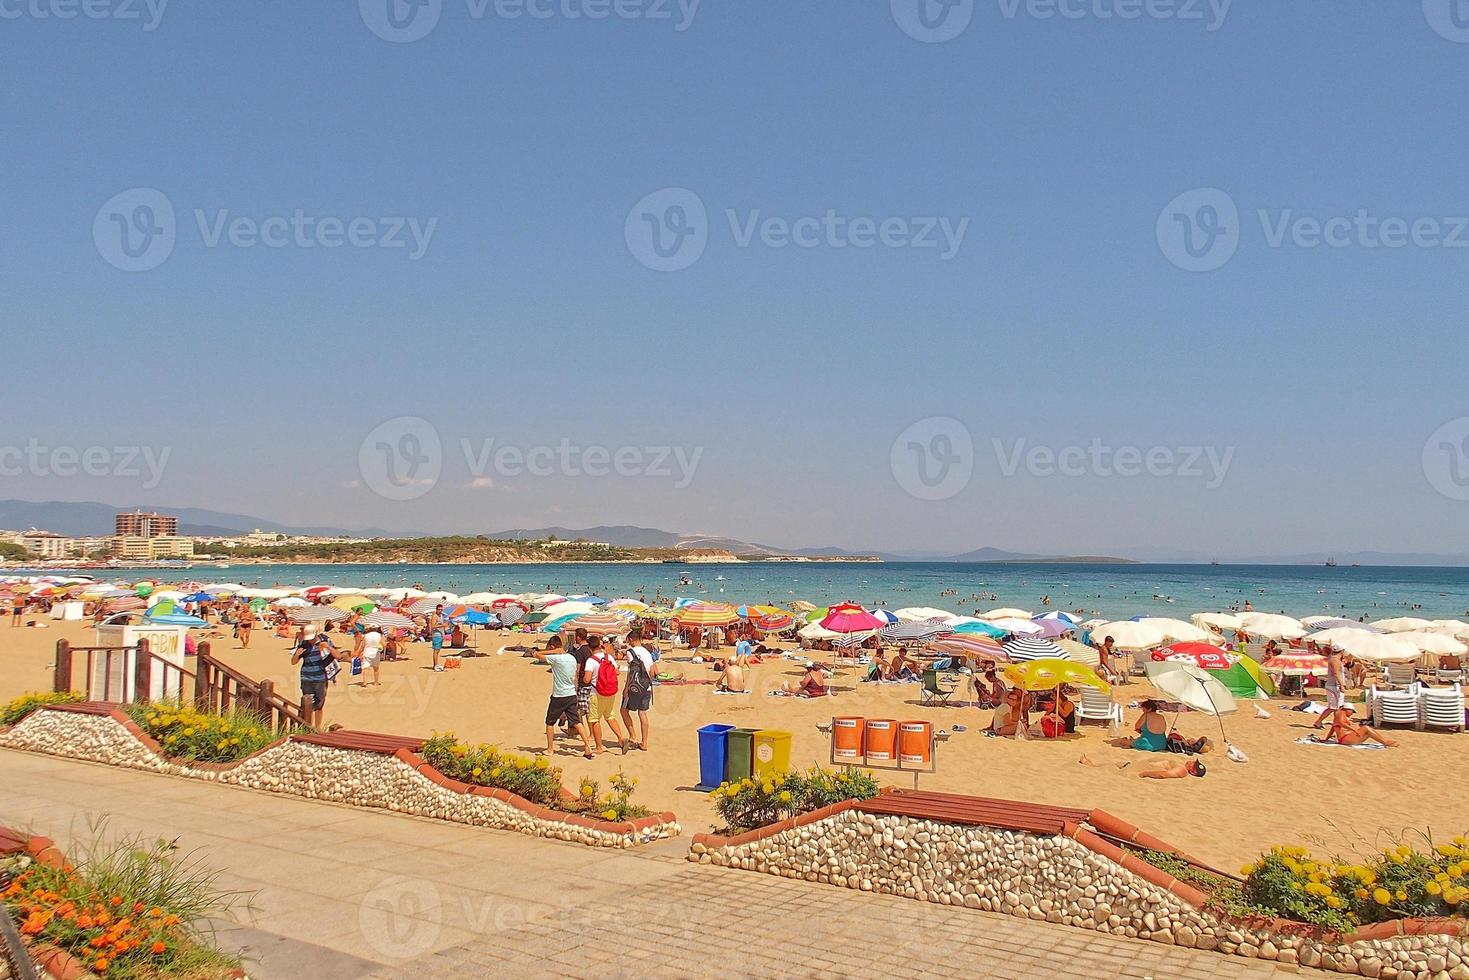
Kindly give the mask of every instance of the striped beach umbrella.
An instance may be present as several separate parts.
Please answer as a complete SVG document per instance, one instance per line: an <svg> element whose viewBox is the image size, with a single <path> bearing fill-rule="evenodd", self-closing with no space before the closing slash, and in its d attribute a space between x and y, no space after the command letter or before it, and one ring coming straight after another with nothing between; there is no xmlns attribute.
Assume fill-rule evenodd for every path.
<svg viewBox="0 0 1469 980"><path fill-rule="evenodd" d="M557 631L564 632L585 629L589 635L602 636L626 634L630 627L629 621L623 616L612 613L596 613L588 612L576 616L562 623Z"/></svg>
<svg viewBox="0 0 1469 980"><path fill-rule="evenodd" d="M1375 633L1381 633L1385 631L1376 626L1340 617L1319 616L1305 618L1300 622L1312 630L1321 630L1337 628L1346 628L1359 629Z"/></svg>
<svg viewBox="0 0 1469 980"><path fill-rule="evenodd" d="M363 625L385 629L400 628L410 628L414 626L413 621L406 616L388 611L374 611L363 616L360 621Z"/></svg>
<svg viewBox="0 0 1469 980"><path fill-rule="evenodd" d="M1286 676L1325 676L1327 672L1327 662L1325 656L1301 650L1285 650L1266 660L1260 665L1265 671L1282 674Z"/></svg>
<svg viewBox="0 0 1469 980"><path fill-rule="evenodd" d="M932 623L917 622L913 623L899 623L890 625L881 629L880 636L884 641L897 643L921 641L952 632L949 627L941 623Z"/></svg>
<svg viewBox="0 0 1469 980"><path fill-rule="evenodd" d="M684 627L719 627L728 626L740 621L741 618L733 607L723 603L695 602L676 609L675 619Z"/></svg>
<svg viewBox="0 0 1469 980"><path fill-rule="evenodd" d="M108 613L130 612L148 608L148 603L146 599L136 596L131 596L110 600L105 604L104 611Z"/></svg>
<svg viewBox="0 0 1469 980"><path fill-rule="evenodd" d="M1003 647L990 638L973 635L949 634L929 641L928 648L955 657L986 660L998 663L1009 663L1009 656Z"/></svg>
<svg viewBox="0 0 1469 980"><path fill-rule="evenodd" d="M512 605L501 608L494 613L503 625L510 626L519 622L527 614L522 606Z"/></svg>
<svg viewBox="0 0 1469 980"><path fill-rule="evenodd" d="M350 612L331 606L309 606L291 608L288 614L291 621L299 623L319 623L340 621L349 618Z"/></svg>
<svg viewBox="0 0 1469 980"><path fill-rule="evenodd" d="M779 632L791 628L795 623L795 619L790 614L776 613L760 616L750 621L752 627L761 632L768 633Z"/></svg>
<svg viewBox="0 0 1469 980"><path fill-rule="evenodd" d="M1064 650L1048 640L1038 637L1015 637L1002 643L1004 650L1012 662L1019 663L1043 659L1068 660L1069 656Z"/></svg>

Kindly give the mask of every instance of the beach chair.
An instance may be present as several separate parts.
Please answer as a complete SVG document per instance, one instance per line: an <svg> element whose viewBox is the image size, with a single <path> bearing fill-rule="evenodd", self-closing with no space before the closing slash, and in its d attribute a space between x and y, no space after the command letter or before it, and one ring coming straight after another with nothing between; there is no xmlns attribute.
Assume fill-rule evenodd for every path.
<svg viewBox="0 0 1469 980"><path fill-rule="evenodd" d="M1374 687L1368 690L1367 695L1374 727L1381 727L1387 725L1419 725L1420 701L1417 684L1406 690L1381 689Z"/></svg>
<svg viewBox="0 0 1469 980"><path fill-rule="evenodd" d="M1420 727L1444 728L1459 731L1465 730L1466 715L1462 688L1456 684L1449 688L1421 688L1419 692L1420 702Z"/></svg>
<svg viewBox="0 0 1469 980"><path fill-rule="evenodd" d="M1405 688L1415 683L1417 679L1416 672L1416 665L1410 662L1401 663L1387 663L1385 667L1386 683L1391 686Z"/></svg>
<svg viewBox="0 0 1469 980"><path fill-rule="evenodd" d="M1108 694L1090 687L1082 686L1079 690L1079 701L1076 707L1077 721L1096 721L1120 725L1123 721L1123 709Z"/></svg>
<svg viewBox="0 0 1469 980"><path fill-rule="evenodd" d="M1447 669L1438 668L1435 672L1435 679L1437 683L1453 685L1457 686L1463 682L1465 678L1465 672L1463 668L1449 670Z"/></svg>
<svg viewBox="0 0 1469 980"><path fill-rule="evenodd" d="M954 694L958 685L953 675L946 673L942 675L936 668L926 668L922 674L921 705L926 706L949 706L949 700Z"/></svg>

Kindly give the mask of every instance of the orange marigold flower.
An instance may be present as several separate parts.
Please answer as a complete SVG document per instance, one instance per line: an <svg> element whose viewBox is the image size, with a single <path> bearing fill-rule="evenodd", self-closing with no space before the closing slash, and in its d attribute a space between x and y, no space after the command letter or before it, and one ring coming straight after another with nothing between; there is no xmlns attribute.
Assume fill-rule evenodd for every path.
<svg viewBox="0 0 1469 980"><path fill-rule="evenodd" d="M151 952L156 955L163 954L167 949L166 945L162 940L153 942L151 948Z"/></svg>
<svg viewBox="0 0 1469 980"><path fill-rule="evenodd" d="M105 958L99 958L94 962L94 967L97 972L105 972L109 966L109 960Z"/></svg>
<svg viewBox="0 0 1469 980"><path fill-rule="evenodd" d="M117 907L121 905L123 900L120 896L113 896L110 901L110 903L113 907Z"/></svg>

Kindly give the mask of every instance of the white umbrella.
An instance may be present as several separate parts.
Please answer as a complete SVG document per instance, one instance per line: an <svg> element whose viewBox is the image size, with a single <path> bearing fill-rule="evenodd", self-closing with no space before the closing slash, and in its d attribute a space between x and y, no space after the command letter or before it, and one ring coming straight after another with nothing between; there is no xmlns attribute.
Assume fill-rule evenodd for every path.
<svg viewBox="0 0 1469 980"><path fill-rule="evenodd" d="M1410 642L1397 635L1374 633L1364 630L1347 627L1324 630L1312 635L1309 639L1321 646L1329 646L1350 654L1359 659L1374 662L1392 662L1417 660L1422 652Z"/></svg>
<svg viewBox="0 0 1469 980"><path fill-rule="evenodd" d="M907 607L893 612L901 622L921 622L937 618L951 620L956 617L952 612L932 607Z"/></svg>
<svg viewBox="0 0 1469 980"><path fill-rule="evenodd" d="M1451 620L1437 620L1433 622L1432 632L1453 637L1459 639L1469 639L1469 625L1461 621L1449 619Z"/></svg>
<svg viewBox="0 0 1469 980"><path fill-rule="evenodd" d="M982 614L982 618L991 621L998 619L1009 618L1028 620L1033 619L1033 614L1029 611L1011 607L1002 607L994 609Z"/></svg>
<svg viewBox="0 0 1469 980"><path fill-rule="evenodd" d="M1163 694L1193 709L1218 716L1236 711L1237 705L1233 696L1227 687L1209 672L1191 664L1172 661L1150 661L1144 666L1151 684Z"/></svg>
<svg viewBox="0 0 1469 980"><path fill-rule="evenodd" d="M804 639L817 640L835 640L847 635L823 628L819 622L812 622L801 628L797 635Z"/></svg>
<svg viewBox="0 0 1469 980"><path fill-rule="evenodd" d="M1043 632L1043 627L1029 619L1021 619L1010 617L1002 617L991 619L982 620L990 625L1003 629L1010 633L1022 636L1034 636Z"/></svg>
<svg viewBox="0 0 1469 980"><path fill-rule="evenodd" d="M414 625L412 620L399 614L383 611L377 611L363 615L359 621L366 626L373 626L383 628L409 628Z"/></svg>
<svg viewBox="0 0 1469 980"><path fill-rule="evenodd" d="M1459 656L1469 653L1469 646L1453 637L1434 632L1411 631L1402 633L1392 634L1395 638L1411 643L1420 651L1424 653L1439 655L1449 654Z"/></svg>
<svg viewBox="0 0 1469 980"><path fill-rule="evenodd" d="M1168 636L1166 632L1158 627L1141 622L1124 621L1099 624L1091 629L1091 635L1094 643L1111 636L1116 648L1124 650L1145 650L1159 646L1167 642Z"/></svg>
<svg viewBox="0 0 1469 980"><path fill-rule="evenodd" d="M421 590L410 588L401 588L397 589L388 590L384 593L384 597L395 602L407 598L421 598L428 594Z"/></svg>
<svg viewBox="0 0 1469 980"><path fill-rule="evenodd" d="M1250 635L1279 640L1300 638L1308 632L1300 621L1288 616L1267 613L1247 612L1239 615L1242 628Z"/></svg>
<svg viewBox="0 0 1469 980"><path fill-rule="evenodd" d="M1068 658L1095 668L1100 665L1100 654L1096 649L1073 639L1062 638L1050 641L1065 652Z"/></svg>
<svg viewBox="0 0 1469 980"><path fill-rule="evenodd" d="M1193 623L1199 626L1216 630L1237 630L1242 626L1239 616L1227 613L1198 613L1191 617Z"/></svg>
<svg viewBox="0 0 1469 980"><path fill-rule="evenodd" d="M303 598L297 597L286 597L275 602L274 604L280 607L288 608L301 607L311 605L308 601Z"/></svg>
<svg viewBox="0 0 1469 980"><path fill-rule="evenodd" d="M1138 621L1143 624L1155 627L1164 631L1168 639L1175 642L1208 642L1217 639L1217 634L1188 622L1174 618L1158 617L1148 617Z"/></svg>
<svg viewBox="0 0 1469 980"><path fill-rule="evenodd" d="M1434 625L1432 621L1414 617L1400 617L1375 621L1372 625L1392 633L1423 630L1431 629Z"/></svg>

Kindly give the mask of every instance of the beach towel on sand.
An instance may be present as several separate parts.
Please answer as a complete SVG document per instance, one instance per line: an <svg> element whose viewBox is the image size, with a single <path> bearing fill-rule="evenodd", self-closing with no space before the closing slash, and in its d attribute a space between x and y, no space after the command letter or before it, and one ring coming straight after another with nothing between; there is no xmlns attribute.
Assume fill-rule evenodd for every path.
<svg viewBox="0 0 1469 980"><path fill-rule="evenodd" d="M1332 741L1319 741L1309 736L1303 736L1295 741L1300 744L1357 749L1371 749L1375 750L1388 748L1387 746L1375 743L1365 743L1354 745L1343 745L1340 743Z"/></svg>

